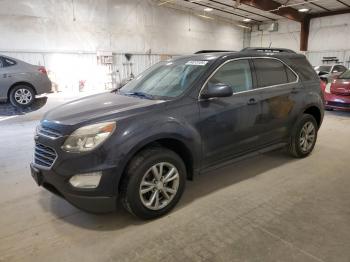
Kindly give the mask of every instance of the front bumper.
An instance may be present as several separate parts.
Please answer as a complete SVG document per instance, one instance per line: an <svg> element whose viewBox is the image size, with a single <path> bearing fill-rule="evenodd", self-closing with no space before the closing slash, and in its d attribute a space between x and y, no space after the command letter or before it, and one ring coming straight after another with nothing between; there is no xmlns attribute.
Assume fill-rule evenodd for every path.
<svg viewBox="0 0 350 262"><path fill-rule="evenodd" d="M49 191L63 198L76 207L85 211L95 213L105 213L114 211L116 208L117 196L105 196L95 195L93 191L89 190L78 190L73 188L68 182L67 177L59 175L54 172L50 170L42 170L35 166L32 162L30 166L31 174L33 178L39 186L42 186Z"/></svg>

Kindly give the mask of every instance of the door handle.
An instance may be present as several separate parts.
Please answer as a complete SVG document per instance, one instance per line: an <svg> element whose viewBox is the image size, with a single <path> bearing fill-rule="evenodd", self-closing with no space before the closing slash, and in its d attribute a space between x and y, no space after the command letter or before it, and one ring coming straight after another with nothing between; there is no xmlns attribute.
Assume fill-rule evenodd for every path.
<svg viewBox="0 0 350 262"><path fill-rule="evenodd" d="M254 98L250 98L248 102L246 103L249 105L253 105L257 104L257 100Z"/></svg>

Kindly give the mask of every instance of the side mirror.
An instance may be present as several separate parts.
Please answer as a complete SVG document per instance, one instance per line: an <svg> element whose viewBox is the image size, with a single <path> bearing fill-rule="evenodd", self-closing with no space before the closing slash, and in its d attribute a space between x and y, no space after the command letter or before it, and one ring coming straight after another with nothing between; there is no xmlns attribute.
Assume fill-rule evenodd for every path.
<svg viewBox="0 0 350 262"><path fill-rule="evenodd" d="M205 89L201 94L201 98L204 99L206 99L218 97L229 97L233 95L233 93L232 89L229 85L221 83L214 84L210 83L208 83Z"/></svg>

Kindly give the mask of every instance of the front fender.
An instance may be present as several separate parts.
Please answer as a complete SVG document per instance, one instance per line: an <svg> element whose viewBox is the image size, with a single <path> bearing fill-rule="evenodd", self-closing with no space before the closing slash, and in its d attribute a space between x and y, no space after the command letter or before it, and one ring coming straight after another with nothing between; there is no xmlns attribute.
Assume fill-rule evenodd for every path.
<svg viewBox="0 0 350 262"><path fill-rule="evenodd" d="M110 158L108 162L112 162L115 167L116 165L116 184L117 186L127 165L137 152L146 146L162 139L171 139L176 140L182 143L190 153L192 157L193 169L193 173L195 173L199 170L201 155L201 142L200 135L193 125L180 118L169 117L163 117L159 115L159 118L155 117L152 117L153 121L148 118L140 118L120 123L117 128L117 131L112 139L113 143L109 143L107 151L112 152L107 156Z"/></svg>

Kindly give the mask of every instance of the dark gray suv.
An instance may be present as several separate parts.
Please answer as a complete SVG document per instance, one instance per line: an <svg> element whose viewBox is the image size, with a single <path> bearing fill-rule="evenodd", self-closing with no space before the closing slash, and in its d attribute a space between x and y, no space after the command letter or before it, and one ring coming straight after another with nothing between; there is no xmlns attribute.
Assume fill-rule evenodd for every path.
<svg viewBox="0 0 350 262"><path fill-rule="evenodd" d="M144 219L154 218L165 214L175 206L184 191L186 180L241 156L285 146L294 157L302 158L308 156L314 148L323 117L324 107L319 78L304 56L286 49L245 49L240 52L221 52L196 54L158 63L118 90L88 97L65 104L47 113L37 128L35 139L35 154L31 169L32 176L38 184L66 199L75 206L90 212L107 212L115 209L118 197L125 208L135 215Z"/></svg>

